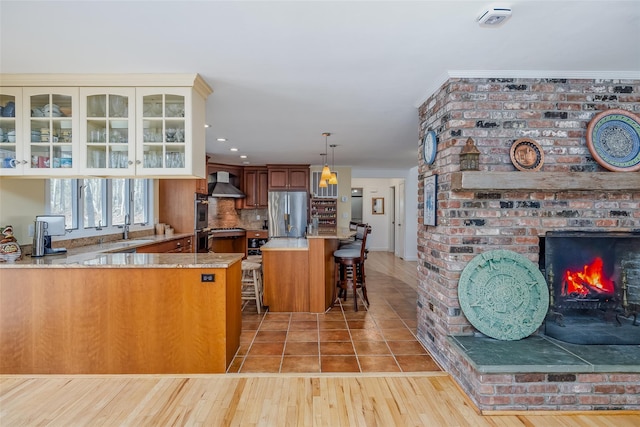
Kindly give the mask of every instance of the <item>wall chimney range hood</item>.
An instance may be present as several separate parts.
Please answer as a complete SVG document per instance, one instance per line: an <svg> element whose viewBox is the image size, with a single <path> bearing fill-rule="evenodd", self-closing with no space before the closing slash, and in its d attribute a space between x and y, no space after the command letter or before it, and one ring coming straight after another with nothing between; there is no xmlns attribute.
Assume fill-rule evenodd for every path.
<svg viewBox="0 0 640 427"><path fill-rule="evenodd" d="M243 198L247 196L240 190L230 183L230 174L227 172L220 171L214 174L211 174L208 186L208 192L210 197L227 198Z"/></svg>

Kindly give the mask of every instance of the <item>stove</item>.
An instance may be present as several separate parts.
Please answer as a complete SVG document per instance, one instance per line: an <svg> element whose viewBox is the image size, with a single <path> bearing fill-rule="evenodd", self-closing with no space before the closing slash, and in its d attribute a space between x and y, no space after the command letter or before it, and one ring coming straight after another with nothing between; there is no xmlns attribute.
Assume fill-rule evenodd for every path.
<svg viewBox="0 0 640 427"><path fill-rule="evenodd" d="M246 235L246 230L242 228L229 227L231 228L211 228L209 231L209 236L214 238L225 237L242 237Z"/></svg>

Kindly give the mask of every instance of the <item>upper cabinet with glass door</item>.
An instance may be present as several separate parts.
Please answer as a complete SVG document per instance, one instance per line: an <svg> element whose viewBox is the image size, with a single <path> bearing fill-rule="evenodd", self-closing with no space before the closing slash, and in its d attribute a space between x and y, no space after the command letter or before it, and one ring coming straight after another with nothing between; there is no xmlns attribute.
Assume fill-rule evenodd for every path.
<svg viewBox="0 0 640 427"><path fill-rule="evenodd" d="M205 150L205 103L212 90L198 74L131 74L109 75L57 74L0 74L0 108L0 175L33 176L133 176L167 178L177 177L206 178Z"/></svg>
<svg viewBox="0 0 640 427"><path fill-rule="evenodd" d="M22 88L0 88L0 176L7 175L22 175L24 170L24 166L27 162L22 153L22 129L21 125L22 93Z"/></svg>
<svg viewBox="0 0 640 427"><path fill-rule="evenodd" d="M81 140L80 149L80 173L87 175L116 176L130 176L135 174L135 88L80 88L81 110L80 136Z"/></svg>
<svg viewBox="0 0 640 427"><path fill-rule="evenodd" d="M137 88L138 114L138 134L137 173L144 175L185 175L190 167L192 134L192 116L191 91L187 88Z"/></svg>
<svg viewBox="0 0 640 427"><path fill-rule="evenodd" d="M55 88L46 88L24 87L23 92L23 125L24 133L22 137L23 145L23 156L26 161L24 174L49 176L74 174L78 169L76 162L78 153L78 101L79 93L78 88L59 87Z"/></svg>

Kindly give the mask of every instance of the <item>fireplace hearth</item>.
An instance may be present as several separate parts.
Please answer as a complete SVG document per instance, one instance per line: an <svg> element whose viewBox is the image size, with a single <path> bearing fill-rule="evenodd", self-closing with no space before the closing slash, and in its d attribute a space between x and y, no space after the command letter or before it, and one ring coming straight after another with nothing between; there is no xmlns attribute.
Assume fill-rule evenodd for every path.
<svg viewBox="0 0 640 427"><path fill-rule="evenodd" d="M640 344L640 233L591 232L579 231L548 232L545 238L545 258L544 268L549 286L550 300L549 310L545 323L545 334L561 341L578 344Z"/></svg>

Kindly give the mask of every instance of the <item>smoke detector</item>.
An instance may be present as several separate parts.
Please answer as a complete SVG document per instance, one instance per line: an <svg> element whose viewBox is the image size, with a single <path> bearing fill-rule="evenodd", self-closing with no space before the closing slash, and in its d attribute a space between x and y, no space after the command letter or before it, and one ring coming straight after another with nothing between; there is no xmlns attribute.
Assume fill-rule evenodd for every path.
<svg viewBox="0 0 640 427"><path fill-rule="evenodd" d="M511 9L504 7L492 7L484 10L477 19L478 24L481 26L496 26L500 25L511 17Z"/></svg>

